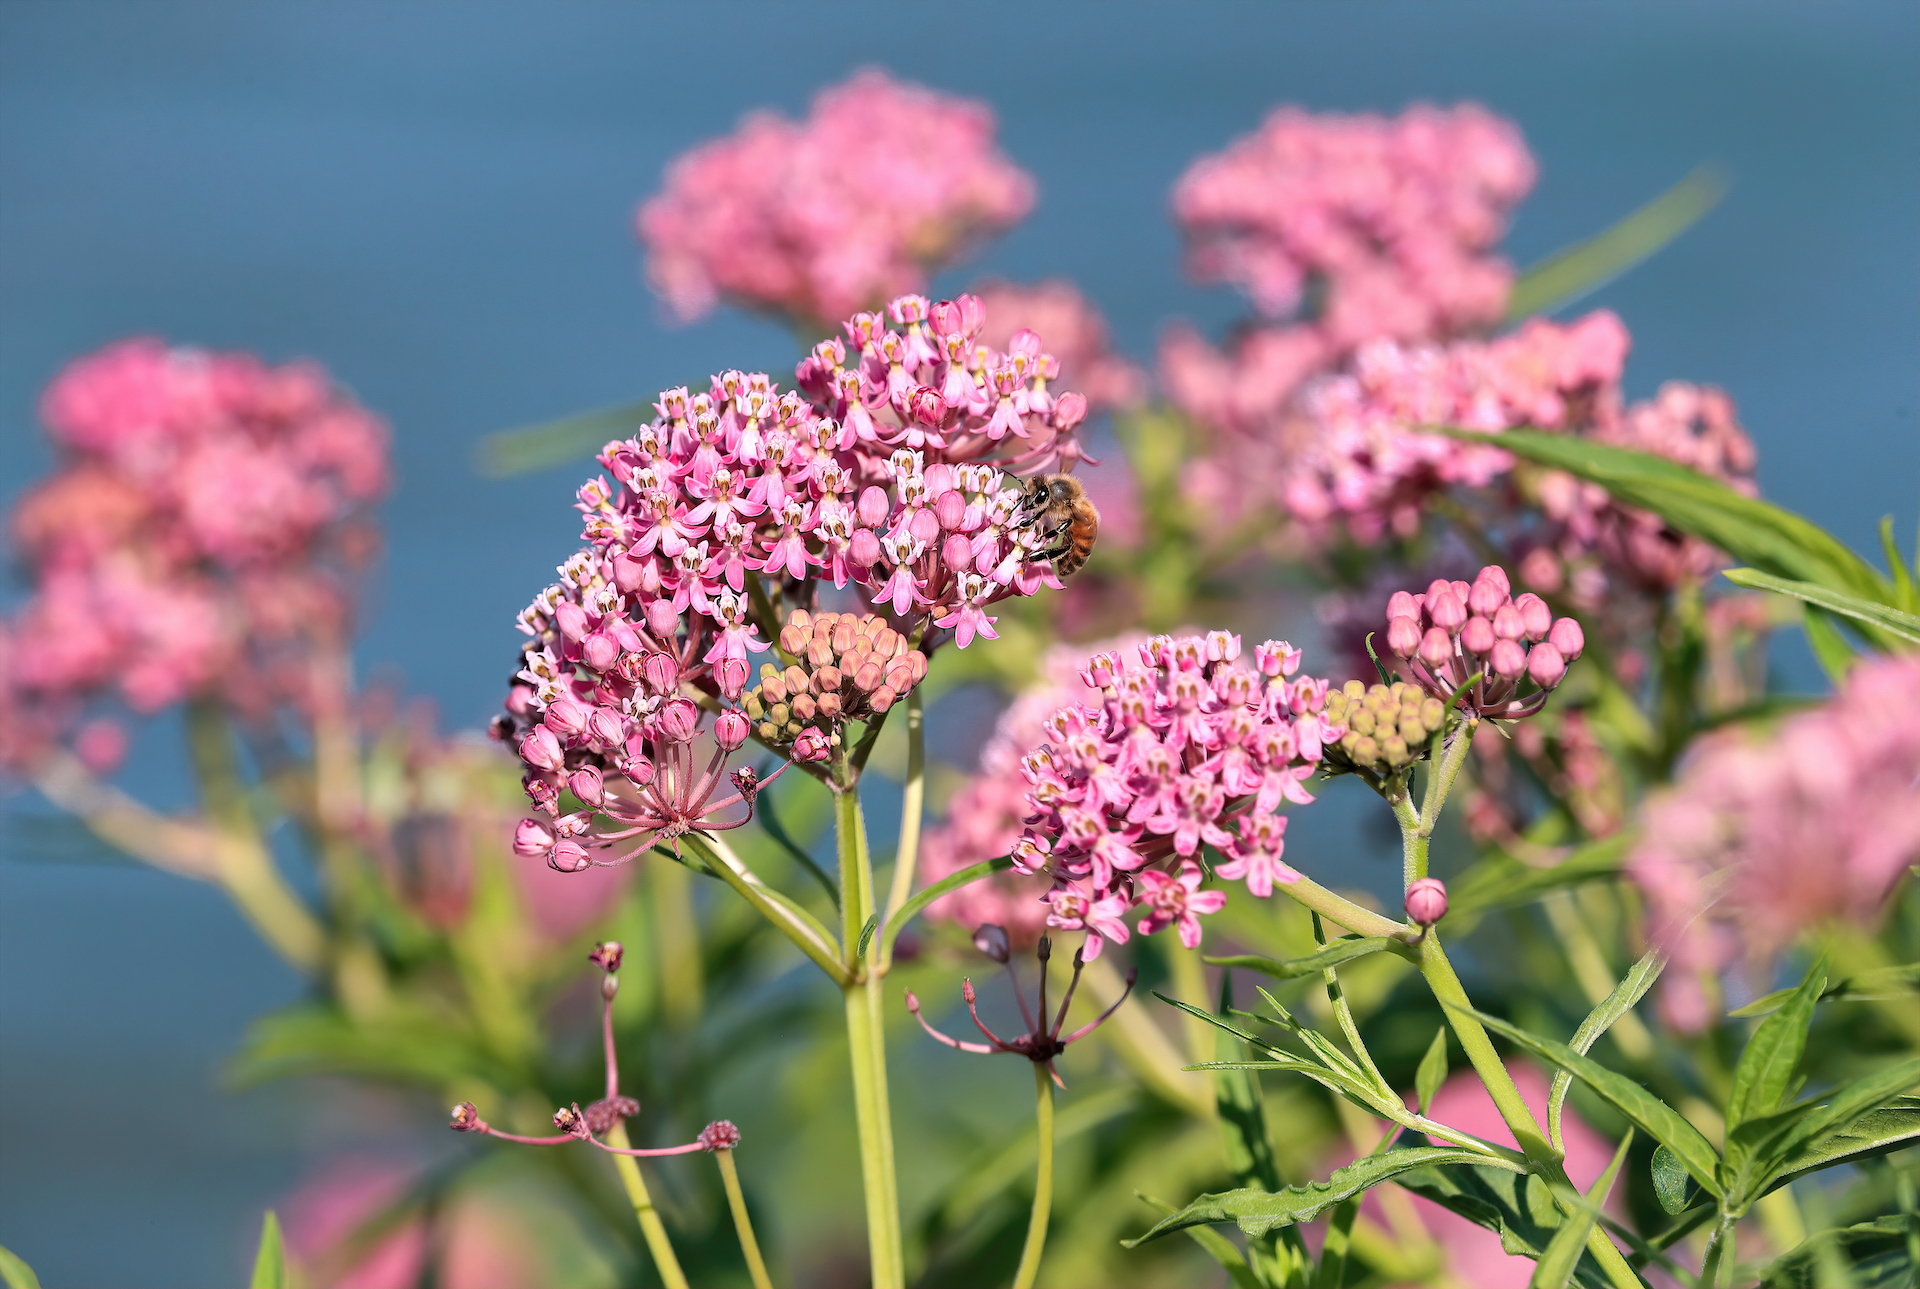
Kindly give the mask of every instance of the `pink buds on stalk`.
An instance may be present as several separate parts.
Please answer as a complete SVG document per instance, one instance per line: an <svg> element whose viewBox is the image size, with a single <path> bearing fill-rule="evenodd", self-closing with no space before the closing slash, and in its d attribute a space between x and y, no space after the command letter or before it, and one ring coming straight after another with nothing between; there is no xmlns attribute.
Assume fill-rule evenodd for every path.
<svg viewBox="0 0 1920 1289"><path fill-rule="evenodd" d="M832 753L829 736L817 728L807 727L795 738L792 748L792 757L794 761L804 763L816 763L828 760Z"/></svg>
<svg viewBox="0 0 1920 1289"><path fill-rule="evenodd" d="M720 1120L709 1123L699 1134L697 1139L701 1148L710 1152L735 1149L741 1140L740 1130L729 1120Z"/></svg>
<svg viewBox="0 0 1920 1289"><path fill-rule="evenodd" d="M1444 883L1436 878L1429 877L1417 880L1408 889L1405 899L1405 910L1409 920L1424 928L1432 926L1444 917L1448 908L1448 898Z"/></svg>
<svg viewBox="0 0 1920 1289"><path fill-rule="evenodd" d="M716 718L714 726L715 739L721 748L729 752L736 750L745 743L751 732L751 723L743 713L729 710Z"/></svg>
<svg viewBox="0 0 1920 1289"><path fill-rule="evenodd" d="M624 952L623 943L616 941L604 941L596 944L588 956L589 960L606 972L610 973L617 972L620 968Z"/></svg>
<svg viewBox="0 0 1920 1289"><path fill-rule="evenodd" d="M1552 620L1547 604L1531 592L1512 599L1507 574L1497 566L1486 566L1472 584L1435 580L1422 595L1396 591L1388 605L1387 645L1391 653L1405 661L1408 678L1431 695L1447 702L1467 679L1479 677L1459 701L1474 718L1515 719L1536 713L1585 643L1578 623L1568 618ZM1522 697L1519 690L1522 679L1530 679L1536 691Z"/></svg>

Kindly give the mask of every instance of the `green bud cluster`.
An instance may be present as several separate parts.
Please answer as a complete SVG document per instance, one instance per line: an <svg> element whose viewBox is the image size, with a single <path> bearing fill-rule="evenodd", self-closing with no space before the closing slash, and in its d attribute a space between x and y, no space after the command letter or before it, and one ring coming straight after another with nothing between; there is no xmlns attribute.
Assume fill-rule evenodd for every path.
<svg viewBox="0 0 1920 1289"><path fill-rule="evenodd" d="M779 637L781 650L797 660L783 669L767 662L760 668L760 683L742 696L742 706L763 742L789 743L810 725L827 731L837 747L840 723L885 712L927 673L927 658L877 616L799 611L794 611Z"/></svg>
<svg viewBox="0 0 1920 1289"><path fill-rule="evenodd" d="M1368 769L1383 765L1397 771L1419 759L1429 739L1445 725L1446 705L1414 685L1401 682L1368 686L1354 679L1327 696L1324 715L1329 722L1346 725L1347 731L1337 745L1349 762Z"/></svg>

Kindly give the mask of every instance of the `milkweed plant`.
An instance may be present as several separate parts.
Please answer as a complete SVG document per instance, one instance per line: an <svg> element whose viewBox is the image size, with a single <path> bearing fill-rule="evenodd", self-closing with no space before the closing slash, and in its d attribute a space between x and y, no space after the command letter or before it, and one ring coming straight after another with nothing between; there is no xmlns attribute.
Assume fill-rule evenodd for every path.
<svg viewBox="0 0 1920 1289"><path fill-rule="evenodd" d="M1899 1285L1920 1274L1913 1143L1920 1139L1920 590L1888 520L1872 560L1759 495L1754 448L1726 391L1673 379L1640 403L1623 395L1629 328L1605 310L1556 322L1547 312L1677 235L1719 196L1704 172L1539 268L1516 271L1499 244L1537 169L1517 126L1472 105L1333 117L1283 107L1182 174L1170 199L1190 275L1244 292L1247 313L1222 339L1170 325L1152 375L1114 352L1094 304L1064 279L928 295L930 277L1031 210L1038 184L1000 149L990 109L868 71L822 93L804 121L763 113L677 159L635 217L650 282L681 322L726 304L772 316L799 338L792 370L663 373L635 407L492 437L478 459L497 474L591 453L575 502L581 537L498 633L435 646L488 651L507 678L489 731L448 735L402 693L354 678L355 593L378 551L389 429L320 369L136 338L72 362L40 406L57 464L14 508L10 540L30 586L0 627L0 765L112 847L223 891L311 989L252 1027L231 1068L244 1081L324 1072L450 1102L461 1149L432 1171L313 1175L268 1218L255 1283L474 1284L505 1266L528 1283L1369 1286ZM135 729L177 708L198 808L163 814L113 783ZM1832 681L1824 697L1769 688L1768 638L1797 627ZM1381 890L1367 811L1399 835L1398 894ZM956 729L1001 709L977 759ZM1030 1062L1035 1111L1003 1060Z"/></svg>

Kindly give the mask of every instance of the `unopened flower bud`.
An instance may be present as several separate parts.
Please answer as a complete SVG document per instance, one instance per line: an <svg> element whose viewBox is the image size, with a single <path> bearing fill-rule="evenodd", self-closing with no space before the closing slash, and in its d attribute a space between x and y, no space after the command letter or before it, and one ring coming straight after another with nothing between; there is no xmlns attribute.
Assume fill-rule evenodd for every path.
<svg viewBox="0 0 1920 1289"><path fill-rule="evenodd" d="M1510 585L1504 571L1496 566L1486 566L1478 574L1468 595L1468 606L1473 613L1489 618L1503 605L1507 603L1510 592Z"/></svg>
<svg viewBox="0 0 1920 1289"><path fill-rule="evenodd" d="M889 500L884 490L876 486L868 486L860 495L857 511L861 524L868 529L879 527L888 517L891 508Z"/></svg>
<svg viewBox="0 0 1920 1289"><path fill-rule="evenodd" d="M818 701L811 693L801 693L794 696L790 705L793 718L803 722L811 722L818 712Z"/></svg>
<svg viewBox="0 0 1920 1289"><path fill-rule="evenodd" d="M784 671L783 678L789 695L793 695L807 692L810 686L810 675L798 665L791 665Z"/></svg>
<svg viewBox="0 0 1920 1289"><path fill-rule="evenodd" d="M722 695L730 701L736 701L744 689L749 673L749 665L744 658L724 658L714 666L714 677Z"/></svg>
<svg viewBox="0 0 1920 1289"><path fill-rule="evenodd" d="M1407 658L1412 657L1419 648L1423 634L1414 616L1401 615L1389 620L1387 635L1388 649L1397 656Z"/></svg>
<svg viewBox="0 0 1920 1289"><path fill-rule="evenodd" d="M1422 661L1431 668L1439 669L1453 658L1453 645L1451 637L1445 629L1436 626L1428 629L1421 641L1419 655Z"/></svg>
<svg viewBox="0 0 1920 1289"><path fill-rule="evenodd" d="M883 684L874 690L869 699L869 707L876 713L886 713L898 699L898 692L889 685Z"/></svg>
<svg viewBox="0 0 1920 1289"><path fill-rule="evenodd" d="M456 1131L467 1132L484 1131L486 1127L472 1102L461 1102L452 1108L449 1127Z"/></svg>
<svg viewBox="0 0 1920 1289"><path fill-rule="evenodd" d="M591 866L591 860L585 849L578 843L570 840L561 840L546 854L549 867L561 872L580 872Z"/></svg>
<svg viewBox="0 0 1920 1289"><path fill-rule="evenodd" d="M618 748L626 738L625 722L617 711L604 707L596 707L589 715L587 726L587 735L595 743L606 749Z"/></svg>
<svg viewBox="0 0 1920 1289"><path fill-rule="evenodd" d="M603 941L596 944L588 956L589 961L609 973L617 972L620 968L624 952L623 944L618 941Z"/></svg>
<svg viewBox="0 0 1920 1289"><path fill-rule="evenodd" d="M555 611L555 622L563 636L569 640L577 642L583 639L588 632L590 619L580 605L568 601L560 604Z"/></svg>
<svg viewBox="0 0 1920 1289"><path fill-rule="evenodd" d="M1460 631L1460 643L1470 653L1477 655L1485 655L1491 651L1495 643L1495 633L1489 619L1476 615L1468 619Z"/></svg>
<svg viewBox="0 0 1920 1289"><path fill-rule="evenodd" d="M517 856L529 859L544 857L553 847L556 839L551 831L540 821L533 819L522 819L516 827L512 847Z"/></svg>
<svg viewBox="0 0 1920 1289"><path fill-rule="evenodd" d="M856 688L864 692L870 693L878 687L884 678L884 671L878 662L869 661L862 664L854 673L853 682Z"/></svg>
<svg viewBox="0 0 1920 1289"><path fill-rule="evenodd" d="M537 728L522 741L519 747L520 756L528 764L541 770L556 771L564 767L564 755L559 742L551 729L543 726Z"/></svg>
<svg viewBox="0 0 1920 1289"><path fill-rule="evenodd" d="M1524 615L1515 605L1503 605L1493 614L1492 623L1495 636L1504 640L1517 641L1527 637Z"/></svg>
<svg viewBox="0 0 1920 1289"><path fill-rule="evenodd" d="M848 550L851 561L862 568L870 568L879 562L882 555L882 547L876 534L870 528L859 528L850 536Z"/></svg>
<svg viewBox="0 0 1920 1289"><path fill-rule="evenodd" d="M1578 622L1570 618L1561 618L1554 622L1547 638L1565 661L1570 662L1578 658L1584 650L1584 633Z"/></svg>
<svg viewBox="0 0 1920 1289"><path fill-rule="evenodd" d="M722 712L716 719L713 730L716 741L723 750L731 752L742 746L750 735L751 727L747 716L739 711Z"/></svg>
<svg viewBox="0 0 1920 1289"><path fill-rule="evenodd" d="M1394 592L1390 598L1385 616L1390 620L1397 617L1407 617L1417 619L1420 612L1420 601L1411 593L1403 590Z"/></svg>
<svg viewBox="0 0 1920 1289"><path fill-rule="evenodd" d="M660 737L671 742L687 742L692 740L698 732L699 708L690 699L678 698L665 703L657 716L657 727Z"/></svg>
<svg viewBox="0 0 1920 1289"><path fill-rule="evenodd" d="M549 704L542 723L563 741L569 741L584 732L589 713L587 707L571 698L559 697Z"/></svg>
<svg viewBox="0 0 1920 1289"><path fill-rule="evenodd" d="M576 797L588 806L598 808L604 801L604 786L601 771L593 766L585 766L568 775L568 785Z"/></svg>
<svg viewBox="0 0 1920 1289"><path fill-rule="evenodd" d="M1430 595L1427 602L1428 615L1434 626L1451 634L1460 630L1469 617L1468 604L1449 586L1437 595Z"/></svg>
<svg viewBox="0 0 1920 1289"><path fill-rule="evenodd" d="M1010 943L1008 934L1003 927L993 924L983 924L977 928L972 937L973 943L977 950L994 961L1003 964L1010 960Z"/></svg>
<svg viewBox="0 0 1920 1289"><path fill-rule="evenodd" d="M1514 606L1519 612L1523 621L1525 636L1528 640L1537 641L1546 637L1551 626L1551 612L1545 601L1528 591L1515 599Z"/></svg>
<svg viewBox="0 0 1920 1289"><path fill-rule="evenodd" d="M831 745L827 735L822 730L810 727L801 731L794 741L792 749L792 759L797 762L806 763L816 763L828 759L831 755Z"/></svg>
<svg viewBox="0 0 1920 1289"><path fill-rule="evenodd" d="M798 655L803 651L810 637L805 629L790 622L787 626L783 627L779 636L779 643L781 650L790 655Z"/></svg>
<svg viewBox="0 0 1920 1289"><path fill-rule="evenodd" d="M972 544L966 536L957 532L949 534L940 549L940 557L943 564L954 573L964 573L969 571L972 565ZM958 494L948 493L950 497Z"/></svg>
<svg viewBox="0 0 1920 1289"><path fill-rule="evenodd" d="M967 507L965 495L956 490L950 490L940 494L935 503L934 512L941 527L950 532L960 527L965 518Z"/></svg>
<svg viewBox="0 0 1920 1289"><path fill-rule="evenodd" d="M679 665L672 656L663 652L656 652L647 656L643 665L642 674L645 684L653 694L666 695L676 691L679 683Z"/></svg>
<svg viewBox="0 0 1920 1289"><path fill-rule="evenodd" d="M1075 390L1060 395L1054 406L1054 424L1059 431L1064 432L1071 430L1085 420L1089 410L1089 403L1085 396Z"/></svg>
<svg viewBox="0 0 1920 1289"><path fill-rule="evenodd" d="M669 598L652 600L646 605L645 618L649 631L662 642L671 642L677 633L681 616Z"/></svg>
<svg viewBox="0 0 1920 1289"><path fill-rule="evenodd" d="M1405 900L1405 911L1412 922L1423 927L1431 926L1443 918L1448 909L1448 899L1445 884L1438 879L1430 877L1417 880L1409 887Z"/></svg>
<svg viewBox="0 0 1920 1289"><path fill-rule="evenodd" d="M1549 641L1534 646L1527 660L1527 673L1533 681L1543 689L1553 688L1564 678L1568 665L1561 652Z"/></svg>
<svg viewBox="0 0 1920 1289"><path fill-rule="evenodd" d="M649 759L633 750L638 742L637 737L628 739L627 754L619 759L616 767L626 779L637 787L645 787L653 781L655 774L654 766Z"/></svg>
<svg viewBox="0 0 1920 1289"><path fill-rule="evenodd" d="M1495 674L1507 679L1516 679L1527 670L1527 652L1517 641L1506 639L1496 641L1490 653L1489 666Z"/></svg>
<svg viewBox="0 0 1920 1289"><path fill-rule="evenodd" d="M842 713L844 705L840 696L837 692L829 692L819 696L815 701L818 714L823 719L830 721L837 720Z"/></svg>
<svg viewBox="0 0 1920 1289"><path fill-rule="evenodd" d="M710 1123L698 1134L697 1140L706 1151L730 1150L736 1148L741 1139L740 1130L730 1121L723 1120Z"/></svg>
<svg viewBox="0 0 1920 1289"><path fill-rule="evenodd" d="M582 642L582 660L591 669L604 672L612 668L620 656L620 647L613 637L604 631L589 634Z"/></svg>
<svg viewBox="0 0 1920 1289"><path fill-rule="evenodd" d="M939 537L940 529L939 521L932 510L920 509L914 513L908 525L908 532L923 547L932 543Z"/></svg>

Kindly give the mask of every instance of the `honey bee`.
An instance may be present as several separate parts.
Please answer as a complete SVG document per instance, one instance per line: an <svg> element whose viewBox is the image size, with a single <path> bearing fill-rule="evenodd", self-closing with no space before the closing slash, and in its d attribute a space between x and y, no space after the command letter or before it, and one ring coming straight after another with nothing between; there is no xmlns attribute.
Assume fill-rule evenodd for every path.
<svg viewBox="0 0 1920 1289"><path fill-rule="evenodd" d="M1022 516L1015 530L1038 526L1050 547L1036 553L1034 559L1052 559L1057 575L1064 578L1081 568L1090 556L1099 532L1100 516L1079 479L1067 474L1057 473L1032 478L1021 504Z"/></svg>

